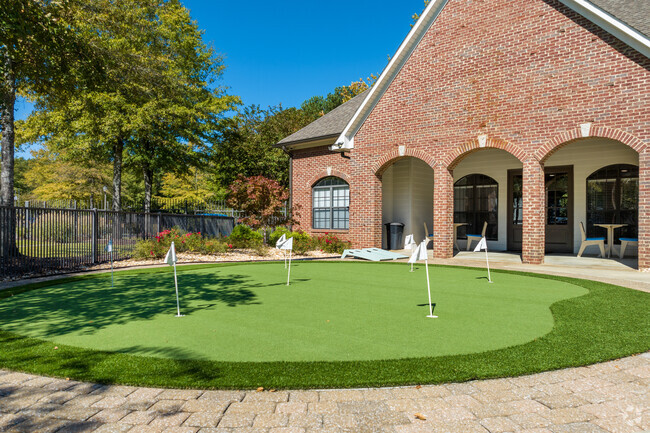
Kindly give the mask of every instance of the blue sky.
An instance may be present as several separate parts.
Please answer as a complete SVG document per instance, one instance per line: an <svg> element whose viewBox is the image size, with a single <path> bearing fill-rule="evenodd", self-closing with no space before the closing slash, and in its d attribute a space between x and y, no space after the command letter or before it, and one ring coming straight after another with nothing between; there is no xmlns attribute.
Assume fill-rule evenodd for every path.
<svg viewBox="0 0 650 433"><path fill-rule="evenodd" d="M258 104L263 107L280 104L284 107L296 106L311 96L327 94L336 87L381 72L410 29L411 15L424 9L423 0L347 0L332 0L324 2L289 0L270 1L196 0L181 0L201 28L205 30L204 40L212 45L218 53L222 54L227 68L220 84L229 87L229 94L240 96L244 104ZM31 112L31 104L18 100L16 118L23 119ZM19 155L27 156L25 150Z"/></svg>

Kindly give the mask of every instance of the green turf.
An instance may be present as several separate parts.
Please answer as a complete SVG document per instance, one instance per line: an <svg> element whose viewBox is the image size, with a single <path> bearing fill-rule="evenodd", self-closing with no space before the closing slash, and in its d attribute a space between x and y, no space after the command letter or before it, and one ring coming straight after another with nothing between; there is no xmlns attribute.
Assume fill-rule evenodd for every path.
<svg viewBox="0 0 650 433"><path fill-rule="evenodd" d="M293 269L294 283L289 289L280 280L277 286L259 283L253 273L267 282L285 274L281 264L182 267L178 272L186 318L173 318L175 306L170 269L130 271L120 273L118 279L133 280L128 291L110 293L110 277L105 275L77 278L0 292L0 367L23 371L102 382L177 387L226 388L275 387L279 388L340 387L433 383L518 375L558 368L581 365L641 352L650 349L648 294L606 284L582 280L505 272L493 272L494 285L486 283L481 270L430 266L438 320L426 319L426 290L422 268L410 275L402 264L331 263L300 263ZM126 323L139 322L138 330L149 337L148 322L188 322L205 314L202 322L236 329L241 326L231 319L233 314L244 314L261 325L253 330L264 333L251 344L238 343L239 351L257 354L255 360L285 351L306 359L318 359L306 349L326 342L337 354L330 361L256 362L208 361L206 353L233 353L237 351L190 347L191 341L181 350L174 349L179 342L146 341L121 343L120 349L149 354L145 356L87 349L59 343L64 336L82 339L110 331L115 334L131 328ZM438 331L465 311L473 310L458 322L477 322L466 327L461 339L468 339L463 349L439 337ZM346 356L342 341L349 347L375 351L372 360L336 361ZM79 293L75 301L59 302L60 312L49 315L49 326L42 326L42 308ZM315 291L308 288L317 278L340 282ZM239 289L214 288L220 279L237 280ZM394 346L420 351L435 351L426 355L406 351L389 360ZM398 320L381 317L384 309L404 315ZM493 347L483 352L458 354L483 344ZM287 335L267 341L271 327ZM301 326L294 324L302 319L288 305L298 306L304 311ZM421 327L429 334L410 333L408 327ZM185 333L183 340L194 340L194 328ZM215 327L205 338L221 338ZM475 314L489 315L491 331L485 328L486 319ZM555 323L548 329L549 304ZM361 318L354 314L372 308L372 313ZM505 348L505 338L521 340ZM190 279L196 289L190 294L187 289ZM291 327L278 328L282 322L294 322ZM118 301L127 309L113 309ZM372 292L372 302L361 296ZM470 309L465 298L475 298ZM299 349L282 343L286 339ZM489 296L499 291L501 298ZM371 343L358 342L369 337ZM191 354L194 360L181 359ZM40 338L18 335L27 333ZM204 356L193 356L200 350ZM12 315L10 324L5 316Z"/></svg>
<svg viewBox="0 0 650 433"><path fill-rule="evenodd" d="M73 282L23 294L0 305L0 329L79 347L169 358L227 361L345 361L392 359L477 353L525 343L550 332L554 324L549 305L560 300L587 294L586 290L571 284L512 274L499 275L495 284L488 284L483 270L456 268L432 268L433 294L438 320L426 319L429 310L424 269L420 267L412 274L407 266L378 266L366 263L293 263L293 284L286 286L286 271L282 263L259 265L251 264L195 270L180 273L179 280L183 318L175 317L176 305L171 274L118 275L114 289L94 280Z"/></svg>

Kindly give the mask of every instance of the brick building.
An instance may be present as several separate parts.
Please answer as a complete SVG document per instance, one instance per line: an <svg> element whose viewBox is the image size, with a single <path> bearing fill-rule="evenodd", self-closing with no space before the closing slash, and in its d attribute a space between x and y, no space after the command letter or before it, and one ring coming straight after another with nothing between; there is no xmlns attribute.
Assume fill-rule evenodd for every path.
<svg viewBox="0 0 650 433"><path fill-rule="evenodd" d="M434 233L433 250L435 258L452 257L455 240L463 249L467 233L479 233L487 221L486 234L491 250L521 251L524 263L542 263L546 252L577 253L581 243L581 222L589 236L606 236L599 223L623 223L614 236L638 238L638 247L627 251L639 256L639 269L650 270L650 1L625 0L432 0L373 87L277 144L292 154L292 198L301 208L301 229L313 234L335 231L358 247L386 246L385 222L404 222L406 232L423 239L425 226Z"/></svg>

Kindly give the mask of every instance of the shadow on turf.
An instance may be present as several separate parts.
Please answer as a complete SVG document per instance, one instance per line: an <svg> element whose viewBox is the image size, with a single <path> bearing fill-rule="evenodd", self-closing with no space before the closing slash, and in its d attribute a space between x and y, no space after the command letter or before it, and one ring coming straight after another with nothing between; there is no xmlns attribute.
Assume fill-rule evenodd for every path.
<svg viewBox="0 0 650 433"><path fill-rule="evenodd" d="M115 279L115 287L111 288L109 279L94 279L33 291L28 294L29 299L21 302L5 302L0 305L0 315L7 324L12 324L5 330L19 330L37 317L47 314L47 326L40 335L47 337L72 332L90 333L112 324L122 324L137 320L145 320L161 314L175 315L176 309L176 302L172 272L119 277ZM179 291L182 314L189 315L196 311L213 307L220 304L230 307L258 304L253 290L270 286L265 284L255 283L245 276L215 272L208 274L178 274Z"/></svg>

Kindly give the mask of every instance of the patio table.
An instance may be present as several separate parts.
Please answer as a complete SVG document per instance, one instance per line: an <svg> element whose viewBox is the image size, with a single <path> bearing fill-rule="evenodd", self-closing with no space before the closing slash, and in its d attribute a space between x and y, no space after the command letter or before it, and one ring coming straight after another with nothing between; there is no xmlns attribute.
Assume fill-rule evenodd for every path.
<svg viewBox="0 0 650 433"><path fill-rule="evenodd" d="M627 226L629 224L594 224L594 226L602 227L607 229L607 257L610 258L613 247L613 233L615 229Z"/></svg>
<svg viewBox="0 0 650 433"><path fill-rule="evenodd" d="M453 226L453 235L454 245L457 250L460 251L460 249L457 243L457 231L458 227L466 225L468 225L468 223L454 223Z"/></svg>

